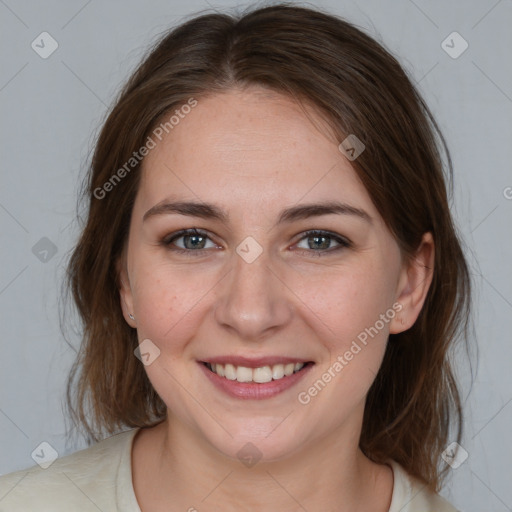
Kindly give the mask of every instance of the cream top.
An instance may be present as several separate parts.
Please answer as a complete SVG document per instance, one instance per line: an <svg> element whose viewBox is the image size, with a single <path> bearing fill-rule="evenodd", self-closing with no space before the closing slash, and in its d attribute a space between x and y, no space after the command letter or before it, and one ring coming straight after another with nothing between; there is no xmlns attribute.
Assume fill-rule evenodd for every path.
<svg viewBox="0 0 512 512"><path fill-rule="evenodd" d="M0 476L0 512L42 512L97 511L142 512L136 498L132 481L131 459L132 443L136 433L140 429L136 428L112 436L99 442L92 446L57 459L46 469L42 469L39 465L23 470ZM423 490L422 484L408 475L400 465L393 461L389 463L394 472L394 484L391 504L389 512L457 512L455 508L439 496Z"/></svg>

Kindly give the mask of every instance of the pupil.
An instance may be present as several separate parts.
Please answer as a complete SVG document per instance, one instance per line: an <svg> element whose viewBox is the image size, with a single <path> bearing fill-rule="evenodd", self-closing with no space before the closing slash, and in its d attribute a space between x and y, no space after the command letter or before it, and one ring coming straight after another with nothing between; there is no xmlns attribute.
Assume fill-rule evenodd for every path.
<svg viewBox="0 0 512 512"><path fill-rule="evenodd" d="M310 244L310 248L317 248L327 249L329 245L329 242L328 237L322 236L312 236L314 237L310 237L314 240L314 247ZM321 240L324 240L324 243L321 242ZM320 242L319 246L318 244L319 240Z"/></svg>
<svg viewBox="0 0 512 512"><path fill-rule="evenodd" d="M200 235L187 235L185 238L185 245L188 249L193 248L191 249L198 248L203 248L204 244L204 237ZM193 238L196 242L192 242L191 244L187 243L187 239L190 242ZM196 243L198 241L199 239L199 243Z"/></svg>

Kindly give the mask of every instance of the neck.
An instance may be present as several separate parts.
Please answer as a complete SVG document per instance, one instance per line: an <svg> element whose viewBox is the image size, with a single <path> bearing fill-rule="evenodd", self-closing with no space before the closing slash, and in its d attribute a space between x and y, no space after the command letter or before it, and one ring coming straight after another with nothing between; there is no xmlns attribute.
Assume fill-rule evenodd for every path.
<svg viewBox="0 0 512 512"><path fill-rule="evenodd" d="M388 511L391 500L392 474L390 468L372 463L358 448L360 429L346 424L328 436L305 444L287 458L276 461L259 461L251 466L244 465L241 461L226 457L188 427L173 417L169 418L152 429L147 429L146 441L139 451L139 476L134 472L134 484L141 508L146 504L148 510L158 510L156 503L173 504L171 509L168 504L164 510L185 510L190 512L208 510L239 511L242 502L246 511L275 510L290 512L299 510L320 511L354 512L361 510ZM134 446L134 470L137 465ZM148 481L153 489L148 492Z"/></svg>

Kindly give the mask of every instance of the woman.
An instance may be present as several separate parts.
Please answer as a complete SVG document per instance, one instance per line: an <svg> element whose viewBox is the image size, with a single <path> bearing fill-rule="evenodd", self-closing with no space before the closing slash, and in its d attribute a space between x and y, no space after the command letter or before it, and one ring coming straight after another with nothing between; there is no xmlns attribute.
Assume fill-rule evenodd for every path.
<svg viewBox="0 0 512 512"><path fill-rule="evenodd" d="M238 18L217 14L198 16L166 34L126 83L98 138L87 185L88 219L69 263L70 286L84 324L83 345L67 386L70 412L96 445L41 467L0 478L5 510L229 511L234 510L424 512L454 511L437 493L448 468L440 456L451 441L450 427L461 437L460 400L447 353L467 325L470 297L468 270L450 215L442 158L444 149L449 173L451 165L444 141L429 111L399 64L381 45L345 21L320 11L285 4L254 10Z"/></svg>

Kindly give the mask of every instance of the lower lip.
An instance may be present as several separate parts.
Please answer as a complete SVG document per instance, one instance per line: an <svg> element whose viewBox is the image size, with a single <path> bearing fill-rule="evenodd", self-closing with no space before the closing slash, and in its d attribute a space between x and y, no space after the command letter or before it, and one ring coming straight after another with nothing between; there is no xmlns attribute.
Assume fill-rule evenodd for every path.
<svg viewBox="0 0 512 512"><path fill-rule="evenodd" d="M314 364L308 363L299 371L281 379L271 381L267 383L241 383L235 380L230 380L220 376L213 372L203 363L199 362L200 366L208 379L219 389L232 397L242 399L265 399L273 397L281 393L290 388L302 379L309 371Z"/></svg>

